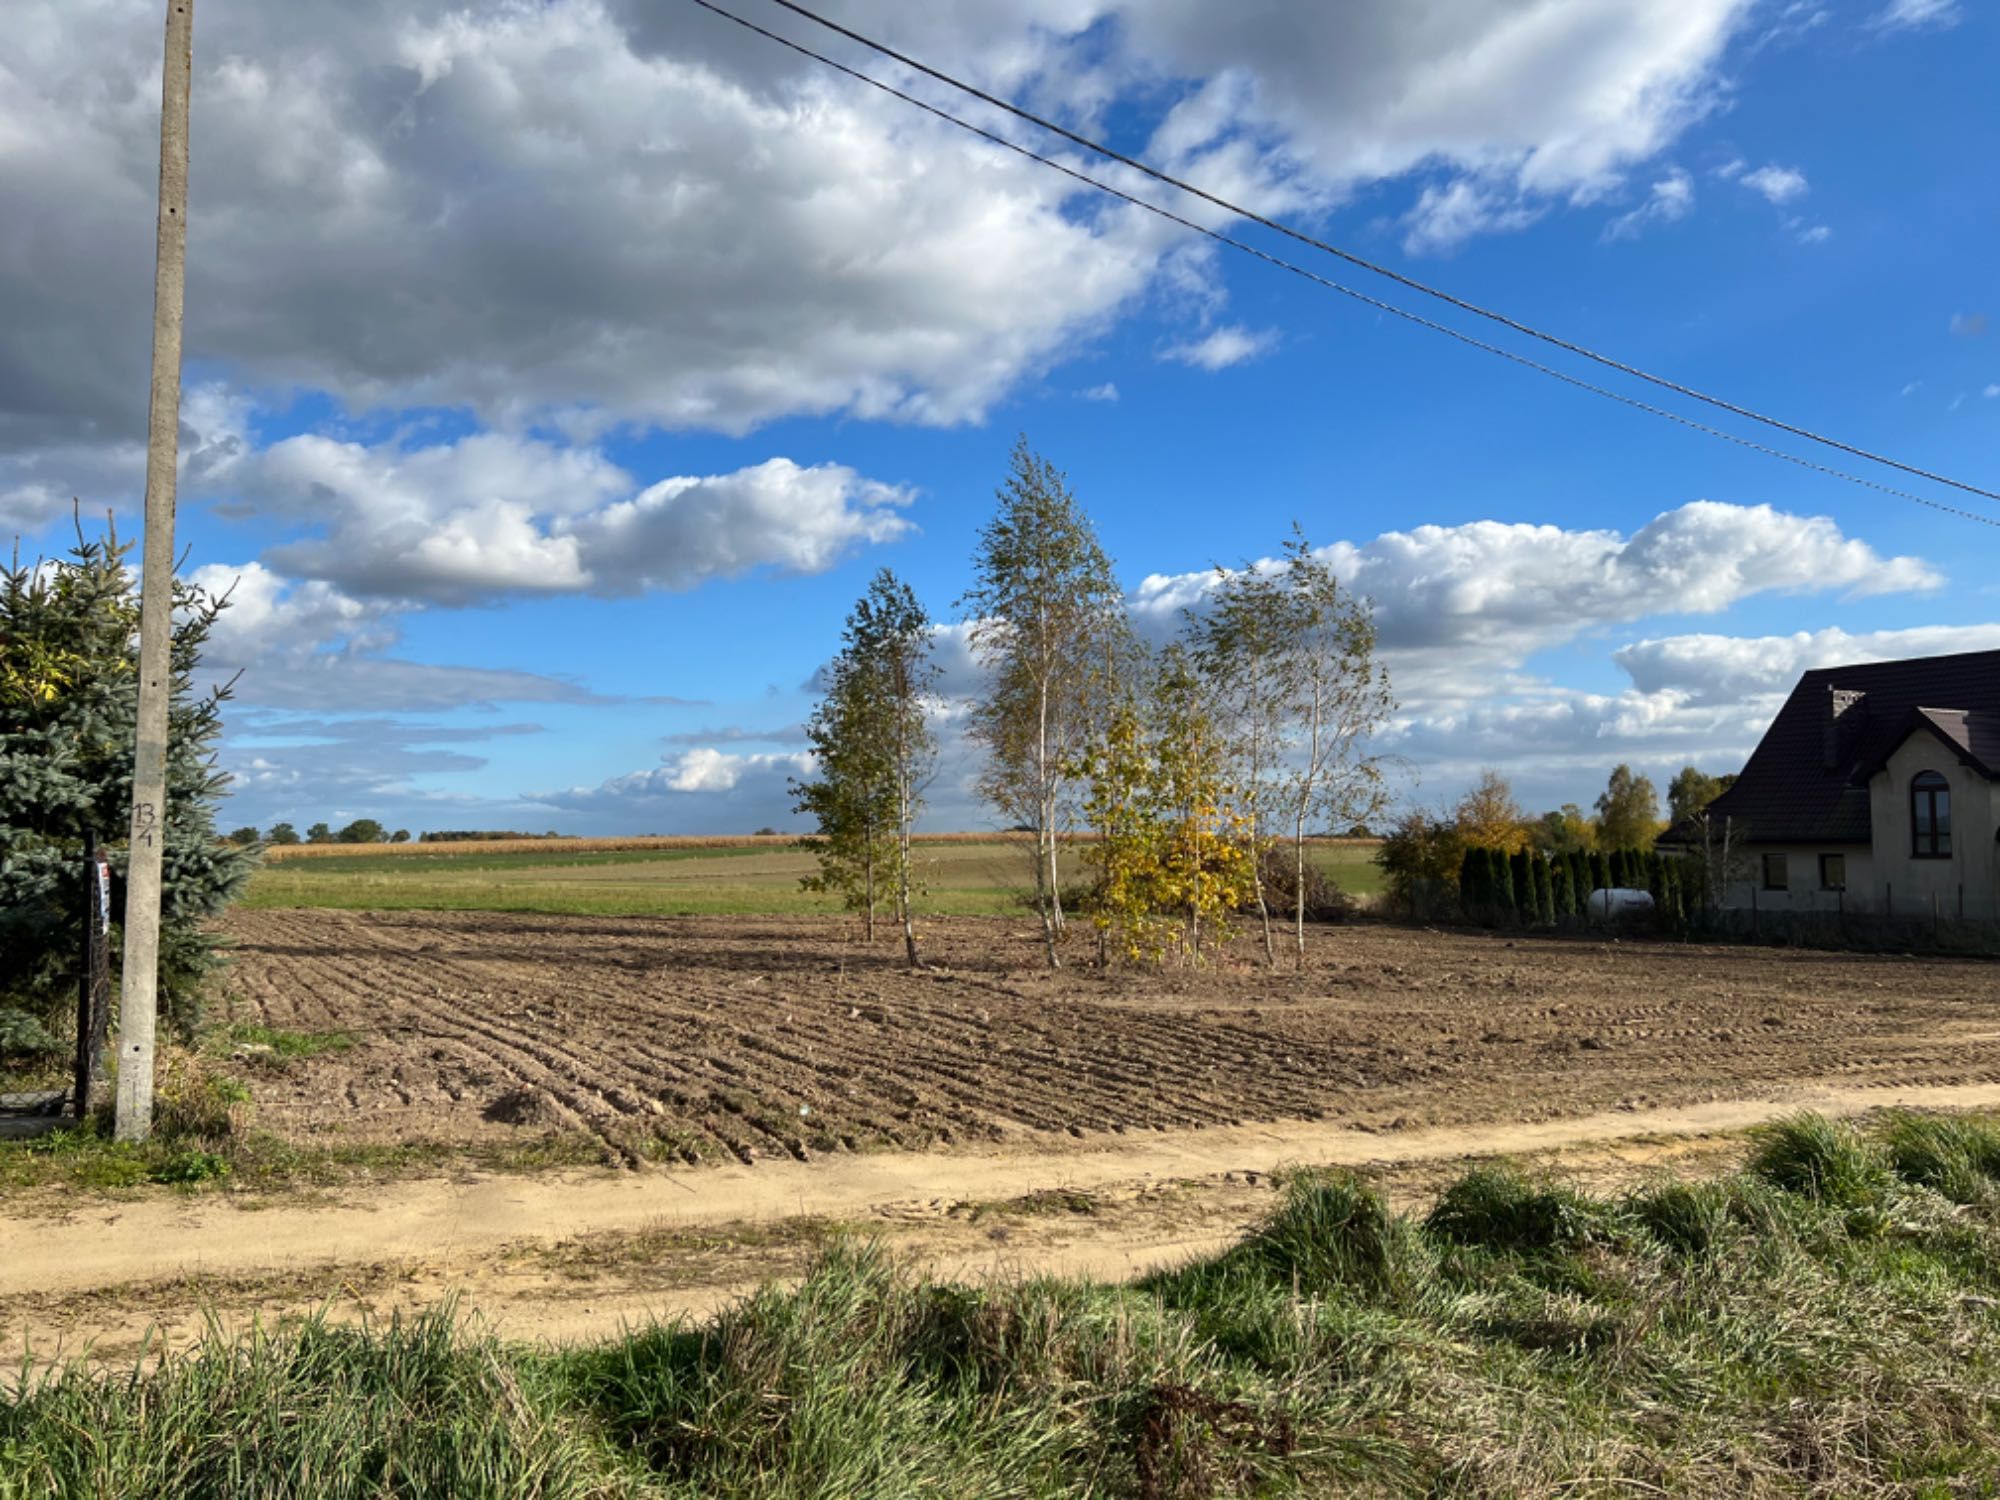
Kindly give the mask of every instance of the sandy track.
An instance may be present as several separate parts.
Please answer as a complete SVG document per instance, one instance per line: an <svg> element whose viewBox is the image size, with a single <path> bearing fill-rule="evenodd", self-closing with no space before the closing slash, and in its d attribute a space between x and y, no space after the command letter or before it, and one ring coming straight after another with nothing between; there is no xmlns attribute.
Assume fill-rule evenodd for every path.
<svg viewBox="0 0 2000 1500"><path fill-rule="evenodd" d="M479 1294L475 1267L519 1246L642 1232L710 1230L756 1242L771 1225L790 1220L891 1221L972 1202L997 1202L1055 1190L1094 1192L1265 1178L1289 1165L1379 1168L1497 1154L1545 1154L1602 1142L1731 1132L1807 1107L1837 1115L1886 1108L1989 1108L2000 1105L2000 1084L1930 1088L1870 1088L1811 1083L1774 1096L1515 1124L1369 1135L1321 1121L1183 1130L1065 1150L973 1152L881 1152L832 1162L629 1172L412 1180L308 1202L244 1208L229 1198L150 1198L80 1207L61 1219L0 1219L0 1317L21 1333L35 1326L34 1305L118 1287L144 1305L147 1285L317 1271L337 1284L341 1269L397 1263L411 1276ZM1020 1245L997 1260L1038 1270L1137 1270L1234 1235L1239 1219L1210 1234L1175 1234L1159 1245L1102 1235L1082 1262L1047 1256L1024 1262ZM673 1282L684 1306L695 1306L759 1274L754 1253L718 1282Z"/></svg>

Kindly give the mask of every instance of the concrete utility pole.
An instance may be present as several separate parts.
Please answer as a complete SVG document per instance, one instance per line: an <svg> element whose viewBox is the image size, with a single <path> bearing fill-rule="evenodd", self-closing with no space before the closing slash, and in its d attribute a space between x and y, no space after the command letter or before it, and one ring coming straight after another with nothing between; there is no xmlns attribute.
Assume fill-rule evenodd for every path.
<svg viewBox="0 0 2000 1500"><path fill-rule="evenodd" d="M166 823L166 766L170 696L175 507L184 294L193 0L169 0L165 34L151 393L146 479L137 722L123 941L116 1135L119 1140L144 1141L152 1127L162 862Z"/></svg>

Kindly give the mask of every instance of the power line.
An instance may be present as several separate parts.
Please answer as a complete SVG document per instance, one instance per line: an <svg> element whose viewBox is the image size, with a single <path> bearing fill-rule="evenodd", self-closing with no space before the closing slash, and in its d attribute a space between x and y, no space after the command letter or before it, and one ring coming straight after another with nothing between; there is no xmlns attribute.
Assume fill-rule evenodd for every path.
<svg viewBox="0 0 2000 1500"><path fill-rule="evenodd" d="M784 9L897 62L1090 151L1265 228L1440 301L1590 361L1733 414L1910 475L1999 502L2000 494L1836 439L1652 373L1463 298L1309 234L1270 216L1262 215L1114 149L827 18L794 0L771 0Z"/></svg>
<svg viewBox="0 0 2000 1500"><path fill-rule="evenodd" d="M1796 466L1980 524L2000 527L2000 518L1966 510L1760 443L1579 377L1378 298L1174 212L984 128L728 10L713 0L690 0L703 9L953 125L981 139L1058 172L1078 182L1202 236L1382 312L1611 401Z"/></svg>

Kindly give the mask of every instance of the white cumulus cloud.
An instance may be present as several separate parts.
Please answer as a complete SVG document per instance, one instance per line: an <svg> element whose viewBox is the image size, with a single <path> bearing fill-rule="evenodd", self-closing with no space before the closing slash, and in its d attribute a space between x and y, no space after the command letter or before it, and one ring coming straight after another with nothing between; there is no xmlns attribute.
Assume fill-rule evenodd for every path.
<svg viewBox="0 0 2000 1500"><path fill-rule="evenodd" d="M1742 184L1763 196L1773 204L1782 205L1806 194L1810 188L1805 175L1798 169L1769 164L1743 174L1739 179Z"/></svg>
<svg viewBox="0 0 2000 1500"><path fill-rule="evenodd" d="M1240 326L1230 325L1216 329L1202 338L1169 346L1161 352L1161 358L1213 372L1254 359L1276 346L1277 334L1275 330L1253 331Z"/></svg>

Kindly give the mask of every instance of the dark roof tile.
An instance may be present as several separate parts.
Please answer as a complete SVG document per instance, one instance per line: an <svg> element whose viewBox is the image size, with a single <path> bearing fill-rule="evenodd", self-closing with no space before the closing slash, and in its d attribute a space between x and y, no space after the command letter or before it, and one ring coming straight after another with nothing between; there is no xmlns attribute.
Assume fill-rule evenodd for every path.
<svg viewBox="0 0 2000 1500"><path fill-rule="evenodd" d="M2000 771L2000 650L1817 669L1804 674L1747 762L1737 782L1711 805L1711 814L1730 818L1756 842L1868 842L1871 833L1867 778L1914 730L1929 727L1987 775ZM1863 695L1843 714L1839 731L1829 735L1830 704L1835 693Z"/></svg>

